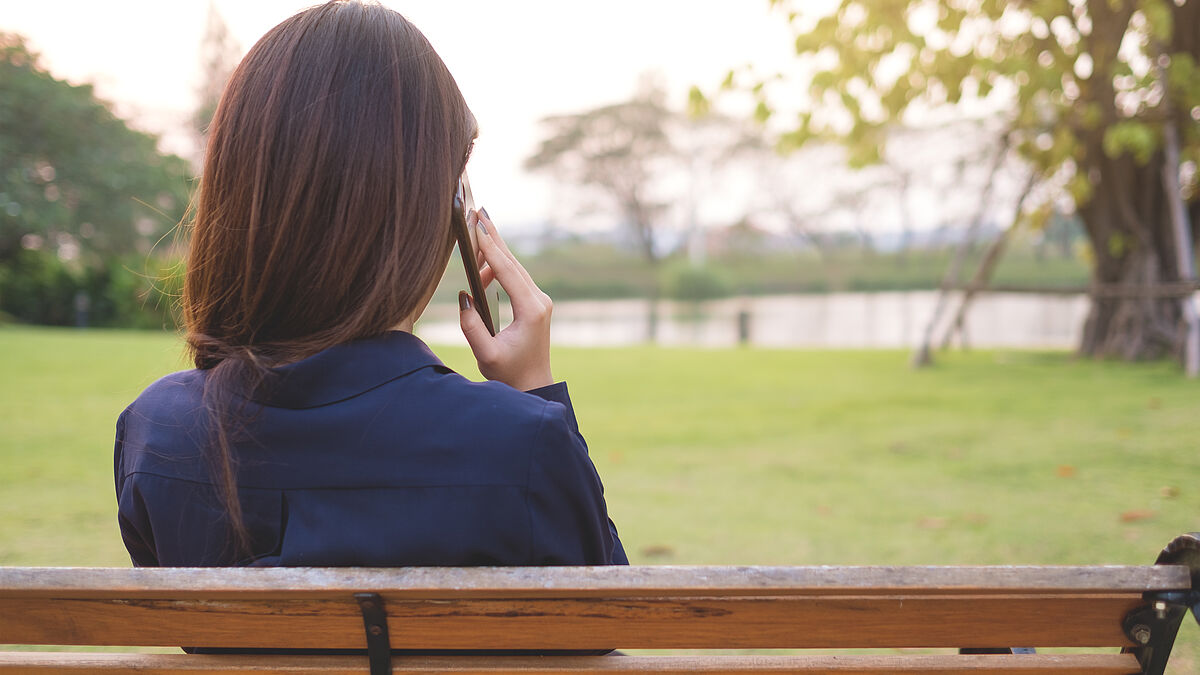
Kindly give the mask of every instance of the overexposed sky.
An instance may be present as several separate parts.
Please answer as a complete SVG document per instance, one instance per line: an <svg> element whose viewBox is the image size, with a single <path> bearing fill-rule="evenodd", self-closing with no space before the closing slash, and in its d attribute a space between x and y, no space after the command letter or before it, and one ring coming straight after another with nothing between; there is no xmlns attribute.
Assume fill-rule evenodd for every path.
<svg viewBox="0 0 1200 675"><path fill-rule="evenodd" d="M769 11L767 0L614 0L584 3L567 0L460 0L389 0L383 3L406 15L425 33L451 69L481 125L481 134L470 166L477 200L502 223L532 225L546 220L554 203L548 178L525 174L520 164L534 149L539 137L538 120L547 115L572 112L629 98L640 74L654 70L666 80L674 104L682 108L689 86L714 87L729 68L751 62L769 71L790 64L791 37L784 16ZM0 30L24 34L53 74L76 83L93 82L100 96L115 103L118 113L135 121L136 126L162 135L164 149L190 154L185 122L195 106L199 75L199 52L210 0L0 0ZM212 0L245 51L269 28L313 2L286 0Z"/></svg>

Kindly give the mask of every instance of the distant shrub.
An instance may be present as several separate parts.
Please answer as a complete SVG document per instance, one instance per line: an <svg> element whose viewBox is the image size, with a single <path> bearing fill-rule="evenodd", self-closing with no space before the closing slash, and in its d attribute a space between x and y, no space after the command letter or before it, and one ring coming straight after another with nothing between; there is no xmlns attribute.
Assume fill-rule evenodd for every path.
<svg viewBox="0 0 1200 675"><path fill-rule="evenodd" d="M687 263L679 263L668 266L664 271L662 286L667 297L683 301L702 301L726 297L732 294L733 288L727 277L716 268L711 266L698 266Z"/></svg>
<svg viewBox="0 0 1200 675"><path fill-rule="evenodd" d="M181 264L139 257L112 261L97 273L98 283L88 289L97 325L103 325L149 329L174 329L178 324L177 310L182 291L183 276Z"/></svg>
<svg viewBox="0 0 1200 675"><path fill-rule="evenodd" d="M30 323L50 325L70 325L75 321L75 297L80 288L79 275L57 258L55 254L44 251L22 249L11 260L0 277L0 310L15 320Z"/></svg>
<svg viewBox="0 0 1200 675"><path fill-rule="evenodd" d="M137 256L112 260L100 265L85 267L62 261L52 252L37 250L23 250L0 269L0 314L5 320L40 325L80 325L106 327L171 329L177 325L176 311L182 287L182 267L178 264Z"/></svg>

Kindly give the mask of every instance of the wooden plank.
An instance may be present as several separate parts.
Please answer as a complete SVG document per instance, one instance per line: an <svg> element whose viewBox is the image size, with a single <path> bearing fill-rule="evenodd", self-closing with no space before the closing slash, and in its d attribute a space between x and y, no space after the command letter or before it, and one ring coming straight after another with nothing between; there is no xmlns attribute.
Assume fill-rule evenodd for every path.
<svg viewBox="0 0 1200 675"><path fill-rule="evenodd" d="M939 647L979 646L1086 647L1130 645L1120 626L1121 617L1143 602L1138 594L1030 594L1007 597L954 595L940 596L815 596L678 598L410 600L385 596L393 648L431 649L776 648ZM298 648L364 648L365 640L359 610L351 596L332 601L182 600L82 600L0 599L0 644L44 644Z"/></svg>
<svg viewBox="0 0 1200 675"><path fill-rule="evenodd" d="M0 597L85 598L122 597L132 599L206 597L278 597L281 592L333 599L352 592L377 591L392 597L431 598L522 597L534 588L543 597L612 596L615 590L631 596L730 596L781 595L926 593L1009 594L1020 591L1043 591L1061 593L1132 592L1190 589L1189 571L1184 566L1049 566L908 567L803 567L605 566L599 567L428 568L0 568Z"/></svg>
<svg viewBox="0 0 1200 675"><path fill-rule="evenodd" d="M392 673L534 673L545 675L550 673L703 672L716 673L805 672L836 673L846 675L882 675L886 673L931 673L941 675L1126 675L1139 671L1135 658L1128 654L1034 655L1010 655L758 656L728 656L480 657L394 657ZM138 673L145 675L184 673L195 675L247 675L266 672L285 673L315 673L319 675L360 675L366 671L366 657L326 656L274 656L42 653L0 652L0 673L7 675L44 675L48 673Z"/></svg>

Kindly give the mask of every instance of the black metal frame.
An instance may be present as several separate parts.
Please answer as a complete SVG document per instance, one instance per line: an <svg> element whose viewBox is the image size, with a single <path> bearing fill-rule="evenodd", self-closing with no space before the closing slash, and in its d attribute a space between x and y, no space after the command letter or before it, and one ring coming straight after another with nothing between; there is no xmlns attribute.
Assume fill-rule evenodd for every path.
<svg viewBox="0 0 1200 675"><path fill-rule="evenodd" d="M1140 646L1122 649L1123 653L1134 653L1141 667L1141 675L1161 675L1164 671L1180 627L1189 609L1200 624L1200 533L1189 533L1176 538L1165 547L1156 560L1156 564L1189 566L1191 574L1191 589L1182 591L1150 592L1143 595L1146 602L1125 616L1122 627L1129 639Z"/></svg>

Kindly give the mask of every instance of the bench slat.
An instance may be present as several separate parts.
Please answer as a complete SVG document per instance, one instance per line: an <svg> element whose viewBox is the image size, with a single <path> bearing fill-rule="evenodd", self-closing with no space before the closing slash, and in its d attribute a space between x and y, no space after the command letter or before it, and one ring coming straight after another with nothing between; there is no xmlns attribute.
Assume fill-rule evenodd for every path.
<svg viewBox="0 0 1200 675"><path fill-rule="evenodd" d="M934 673L940 675L1047 675L1127 675L1138 670L1137 662L1131 654L1040 654L1032 655L887 655L718 656L490 657L394 657L393 673L473 672L495 674L540 673L709 672L736 673L783 672L826 672L850 675L882 675L886 673ZM47 673L138 673L145 675L177 673L224 675L263 673L315 673L319 675L363 675L366 657L326 656L273 656L138 654L84 653L0 653L0 673L7 675L43 675Z"/></svg>
<svg viewBox="0 0 1200 675"><path fill-rule="evenodd" d="M0 597L124 597L128 598L264 596L288 592L323 597L337 597L360 591L380 592L390 597L433 598L466 597L518 597L535 588L542 597L610 596L617 589L632 595L714 596L760 595L768 588L773 595L928 593L1009 594L1023 590L1062 593L1133 592L1190 589L1190 577L1186 566L1082 566L866 567L716 567L704 566L456 568L0 568Z"/></svg>
<svg viewBox="0 0 1200 675"><path fill-rule="evenodd" d="M536 649L841 648L1025 646L1109 647L1130 645L1120 626L1122 616L1142 602L1140 594L1064 595L1047 593L1005 597L956 595L940 596L819 596L589 599L405 600L385 596L392 648L433 649ZM0 598L0 643L98 645L264 647L269 648L366 648L359 606L349 596L336 600L96 600Z"/></svg>

